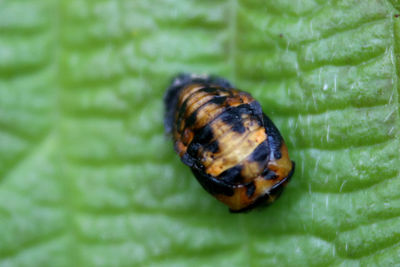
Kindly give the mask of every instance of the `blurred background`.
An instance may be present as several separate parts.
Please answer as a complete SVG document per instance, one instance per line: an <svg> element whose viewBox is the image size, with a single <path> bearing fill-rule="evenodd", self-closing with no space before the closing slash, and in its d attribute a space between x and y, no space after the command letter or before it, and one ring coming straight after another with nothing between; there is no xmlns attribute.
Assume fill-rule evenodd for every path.
<svg viewBox="0 0 400 267"><path fill-rule="evenodd" d="M253 266L390 265L399 264L399 148L398 78L399 2L394 0L290 1L231 0L221 1L134 0L68 1L0 0L0 266ZM270 207L245 214L230 214L225 206L206 193L175 154L170 140L164 135L162 97L172 77L180 72L207 73L223 76L254 96L281 131L297 168L291 182L279 200Z"/></svg>

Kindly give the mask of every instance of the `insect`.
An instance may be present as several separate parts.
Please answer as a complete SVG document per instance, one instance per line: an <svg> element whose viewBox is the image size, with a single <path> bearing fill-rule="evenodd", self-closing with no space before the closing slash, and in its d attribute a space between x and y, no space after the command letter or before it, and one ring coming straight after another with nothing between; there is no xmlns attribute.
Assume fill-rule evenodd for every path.
<svg viewBox="0 0 400 267"><path fill-rule="evenodd" d="M167 134L172 135L175 149L184 164L190 167L194 175L203 188L229 207L231 212L239 212L248 210L261 204L269 204L276 200L293 174L295 165L289 158L288 151L281 134L269 118L264 114L260 105L250 94L237 89L228 81L220 77L204 75L184 74L179 74L173 80L164 97L165 111L165 127Z"/></svg>

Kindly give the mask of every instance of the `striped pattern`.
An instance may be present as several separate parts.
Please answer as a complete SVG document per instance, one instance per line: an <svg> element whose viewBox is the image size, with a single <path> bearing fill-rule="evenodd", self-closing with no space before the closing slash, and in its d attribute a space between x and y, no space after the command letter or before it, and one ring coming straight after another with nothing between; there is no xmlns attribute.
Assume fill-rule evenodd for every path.
<svg viewBox="0 0 400 267"><path fill-rule="evenodd" d="M166 122L173 122L167 128L171 128L175 143L175 148L184 163L192 168L197 178L208 191L213 194L233 210L241 210L248 207L267 196L266 202L272 202L276 197L271 190L275 187L281 187L289 177L292 171L293 167L288 155L286 147L279 133L273 124L263 113L260 104L249 94L233 88L228 82L220 78L204 77L189 75L180 75L175 79L166 96ZM216 191L215 183L220 184L222 189ZM209 183L202 183L202 180L209 180Z"/></svg>

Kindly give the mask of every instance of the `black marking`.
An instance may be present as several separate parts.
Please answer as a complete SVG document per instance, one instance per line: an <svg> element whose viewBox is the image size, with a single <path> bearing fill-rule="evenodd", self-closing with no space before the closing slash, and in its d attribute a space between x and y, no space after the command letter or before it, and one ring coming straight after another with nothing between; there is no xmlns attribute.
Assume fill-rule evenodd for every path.
<svg viewBox="0 0 400 267"><path fill-rule="evenodd" d="M214 137L213 130L210 124L208 124L203 127L199 129L194 131L194 137L192 141L192 143L196 143L205 144L210 143L213 139Z"/></svg>
<svg viewBox="0 0 400 267"><path fill-rule="evenodd" d="M227 96L216 96L214 97L209 101L206 103L205 104L205 105L212 104L222 105L226 100L227 98Z"/></svg>
<svg viewBox="0 0 400 267"><path fill-rule="evenodd" d="M199 163L198 154L199 149L207 144L212 151L216 150L219 144L212 142L214 137L212 129L209 125L221 116L232 117L224 122L230 125L233 131L243 132L243 126L242 115L247 114L258 118L260 125L263 125L268 137L267 148L270 150L268 156L278 159L282 157L280 152L283 142L282 137L277 129L270 119L263 113L260 104L256 101L235 107L225 107L226 97L218 96L219 92L229 92L229 97L237 94L231 89L235 87L224 79L214 76L199 76L188 74L179 74L173 80L170 86L167 90L164 96L165 116L164 121L166 133L169 134L177 127L181 127L184 119L186 124L192 124L196 122L198 112L194 112L185 118L184 115L187 109L187 100L181 106L178 111L178 100L183 88L194 83L204 86L203 90L211 95L217 95L199 108L205 107L207 104L214 103L221 106L224 109L221 114L210 120L207 125L199 129L194 132L194 139L181 159L186 165L191 166L191 169L199 183L211 194L222 194L228 196L234 196L234 191L240 185L228 184L225 180L235 180L231 177L239 178L240 174L234 175L236 171L230 169L224 172L224 179L220 180L212 176L205 173L203 165ZM275 184L269 192L257 198L255 202L241 210L232 212L241 212L248 211L262 204L268 204L274 201L282 191L285 184L289 181L293 174L295 167L294 162L292 162L292 168L288 176ZM254 161L259 162L265 158L265 150L261 148L257 147L251 156ZM276 173L266 168L263 173L265 179L277 179ZM248 196L254 195L255 191L254 181L246 186ZM236 112L237 116L224 114ZM245 94L250 95L244 92L238 92ZM188 100L193 95L189 95ZM175 122L176 115L178 115Z"/></svg>
<svg viewBox="0 0 400 267"><path fill-rule="evenodd" d="M202 76L197 76L192 74L184 73L180 73L172 79L172 81L164 96L165 115L164 122L165 129L167 134L171 134L174 127L175 114L177 109L178 100L183 88L187 87L188 85L196 83L204 85L206 87L210 87L211 84L216 85L226 89L234 87L228 80L215 76L210 76L206 75ZM179 111L180 116L178 116L179 119L182 115L181 112L187 109L186 108L183 103ZM179 120L176 125L180 125Z"/></svg>
<svg viewBox="0 0 400 267"><path fill-rule="evenodd" d="M175 77L171 83L170 87L167 90L164 96L164 104L165 112L164 123L165 129L167 134L171 134L174 126L174 118L177 107L178 99L178 97L185 86L190 83L190 75L186 74L180 74Z"/></svg>
<svg viewBox="0 0 400 267"><path fill-rule="evenodd" d="M254 116L256 116L262 123L263 119L263 114L264 116L261 105L260 106L259 102L255 100L250 103L249 104L252 110Z"/></svg>
<svg viewBox="0 0 400 267"><path fill-rule="evenodd" d="M191 142L189 146L187 147L187 151L186 153L195 158L197 158L198 154L198 152L200 148L202 145L198 143L194 142Z"/></svg>
<svg viewBox="0 0 400 267"><path fill-rule="evenodd" d="M247 113L251 114L251 110L249 108L249 104L244 104L234 107L228 107L220 114L214 118L206 125L194 131L194 138L191 142L197 142L203 144L210 143L213 138L213 132L211 126L211 124L215 121L221 118L224 122L228 123L233 120L231 119L235 116L239 116L237 114L242 114L245 112L249 112ZM240 117L237 120L238 122ZM234 114L231 113L233 112Z"/></svg>
<svg viewBox="0 0 400 267"><path fill-rule="evenodd" d="M246 130L242 122L243 121L239 121L233 124L231 130L232 128L232 131L239 133L244 133Z"/></svg>
<svg viewBox="0 0 400 267"><path fill-rule="evenodd" d="M267 168L265 168L262 174L263 178L266 180L276 179L278 178L277 174L273 171Z"/></svg>
<svg viewBox="0 0 400 267"><path fill-rule="evenodd" d="M249 158L250 161L259 162L262 164L265 164L268 160L269 153L270 153L268 144L265 140L264 142L260 143L252 153Z"/></svg>
<svg viewBox="0 0 400 267"><path fill-rule="evenodd" d="M204 150L205 150L209 151L213 153L217 153L219 150L219 144L218 140L215 140L210 143L204 146Z"/></svg>
<svg viewBox="0 0 400 267"><path fill-rule="evenodd" d="M268 142L270 149L271 156L276 159L280 159L282 156L280 151L283 141L283 139L278 130L271 120L264 114L263 113L264 126L266 131Z"/></svg>
<svg viewBox="0 0 400 267"><path fill-rule="evenodd" d="M245 133L245 127L243 126L242 117L241 119L242 114L253 114L253 108L248 104L244 104L234 107L229 107L223 112L217 116L208 124L203 127L198 129L194 131L194 137L188 147L188 153L191 155L197 155L199 145L203 145L205 150L212 151L218 151L216 144L213 144L214 135L213 130L211 126L213 122L219 119L230 125L231 125L233 131L241 133ZM260 124L263 122L259 122Z"/></svg>
<svg viewBox="0 0 400 267"><path fill-rule="evenodd" d="M185 100L180 107L178 111L177 121L178 129L180 129L181 124L185 121L185 127L185 128L189 126L186 125L188 122L189 117L185 119L185 115L184 117L187 107L188 101L190 101L190 99L194 97L194 95L199 93L202 92L208 88L206 87L191 93ZM190 114L193 115L191 119L190 117L190 120L195 120L191 123L194 123L196 119L196 114L192 114L194 113ZM194 111L194 112L195 113L197 110ZM202 85L205 86L207 85Z"/></svg>
<svg viewBox="0 0 400 267"><path fill-rule="evenodd" d="M246 190L247 188L246 194L249 198L252 197L256 189L254 182L250 182L250 183L246 185Z"/></svg>
<svg viewBox="0 0 400 267"><path fill-rule="evenodd" d="M164 119L164 123L165 129L167 134L171 134L174 127L175 115L177 109L178 97L183 89L190 84L197 83L202 84L209 87L212 85L219 86L224 89L229 89L235 87L228 81L220 77L216 76L202 75L204 76L195 75L187 73L180 73L174 77L164 96L165 115ZM186 110L186 107L181 107L181 110ZM178 122L176 125L180 125Z"/></svg>
<svg viewBox="0 0 400 267"><path fill-rule="evenodd" d="M176 126L177 124L177 130L181 128L181 123L182 123L184 118L183 118L185 111L187 107L188 97L182 104L179 109L178 112Z"/></svg>
<svg viewBox="0 0 400 267"><path fill-rule="evenodd" d="M191 114L190 115L185 121L185 128L188 128L192 126L196 123L197 118L197 114L199 109L197 109Z"/></svg>
<svg viewBox="0 0 400 267"><path fill-rule="evenodd" d="M225 120L234 119L235 116L239 118L241 118L241 115L248 114L253 114L253 111L250 104L243 104L233 107L229 107L227 108L225 113L226 119L222 115L222 119Z"/></svg>
<svg viewBox="0 0 400 267"><path fill-rule="evenodd" d="M186 165L190 167L192 167L194 165L195 161L195 160L192 156L187 153L186 153L181 157L181 161Z"/></svg>
<svg viewBox="0 0 400 267"><path fill-rule="evenodd" d="M235 107L229 108L226 109L219 117L223 122L231 126L231 129L236 132L240 133L244 133L246 129L245 128L243 124L243 122L242 115L247 114L249 115L253 113L253 112L250 105L248 104L242 104L240 105Z"/></svg>
<svg viewBox="0 0 400 267"><path fill-rule="evenodd" d="M199 85L205 87L196 91L191 93L187 96L185 100L179 108L178 113L177 119L177 123L176 125L180 128L181 124L185 118L184 115L186 111L188 102L197 94L206 92L207 93L218 96L219 95L219 91L227 89L221 88L209 87L209 83L200 82ZM194 120L191 123L193 124L195 122L196 118L196 114L192 113L193 117L189 119ZM176 105L178 104L177 102L179 98L178 94L176 97ZM188 119L186 119L185 123L185 127L189 127L186 125ZM190 83L185 85L182 89L187 87ZM196 112L197 110L193 111Z"/></svg>
<svg viewBox="0 0 400 267"><path fill-rule="evenodd" d="M225 183L222 181L215 178L210 175L205 173L202 169L195 165L191 169L196 178L205 190L211 194L216 195L216 194L220 194L228 196L233 196L234 192L234 187L230 185Z"/></svg>
<svg viewBox="0 0 400 267"><path fill-rule="evenodd" d="M269 191L269 194L267 194L268 198L268 199L265 200L268 201L264 204L269 204L273 202L282 194L284 187L284 185L287 183L280 183L279 185L273 188Z"/></svg>
<svg viewBox="0 0 400 267"><path fill-rule="evenodd" d="M223 181L229 184L238 184L243 183L243 178L240 173L243 167L240 165L236 165L238 166L235 166L226 170L220 174L217 178L218 179Z"/></svg>
<svg viewBox="0 0 400 267"><path fill-rule="evenodd" d="M244 133L245 129L243 125L243 121L242 116L245 115L249 115L253 117L253 120L256 116L258 125L263 125L262 112L262 111L261 107L257 101L252 101L251 103L247 104L242 104L238 106L227 110L224 115L221 116L223 121L231 125L232 125L232 130L240 133Z"/></svg>
<svg viewBox="0 0 400 267"><path fill-rule="evenodd" d="M226 88L220 87L216 87L211 85L210 87L210 85L200 90L201 92L212 93L214 95L219 95L221 91L224 92L230 92L230 90Z"/></svg>

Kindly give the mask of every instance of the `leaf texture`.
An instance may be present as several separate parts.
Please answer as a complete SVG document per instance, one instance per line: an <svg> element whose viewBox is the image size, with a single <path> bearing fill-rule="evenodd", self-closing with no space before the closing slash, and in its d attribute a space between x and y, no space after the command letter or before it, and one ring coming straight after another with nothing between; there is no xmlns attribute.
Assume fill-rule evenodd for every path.
<svg viewBox="0 0 400 267"><path fill-rule="evenodd" d="M0 4L0 266L269 266L366 266L371 265L392 266L400 263L399 80L400 1L395 0L289 1L230 0L220 1L145 1L111 0L89 1L42 1L2 0ZM229 78L240 88L252 93L281 130L297 167L295 175L280 199L270 207L245 214L230 214L224 206L206 193L174 153L171 142L164 136L162 96L172 76L181 71L216 74Z"/></svg>

